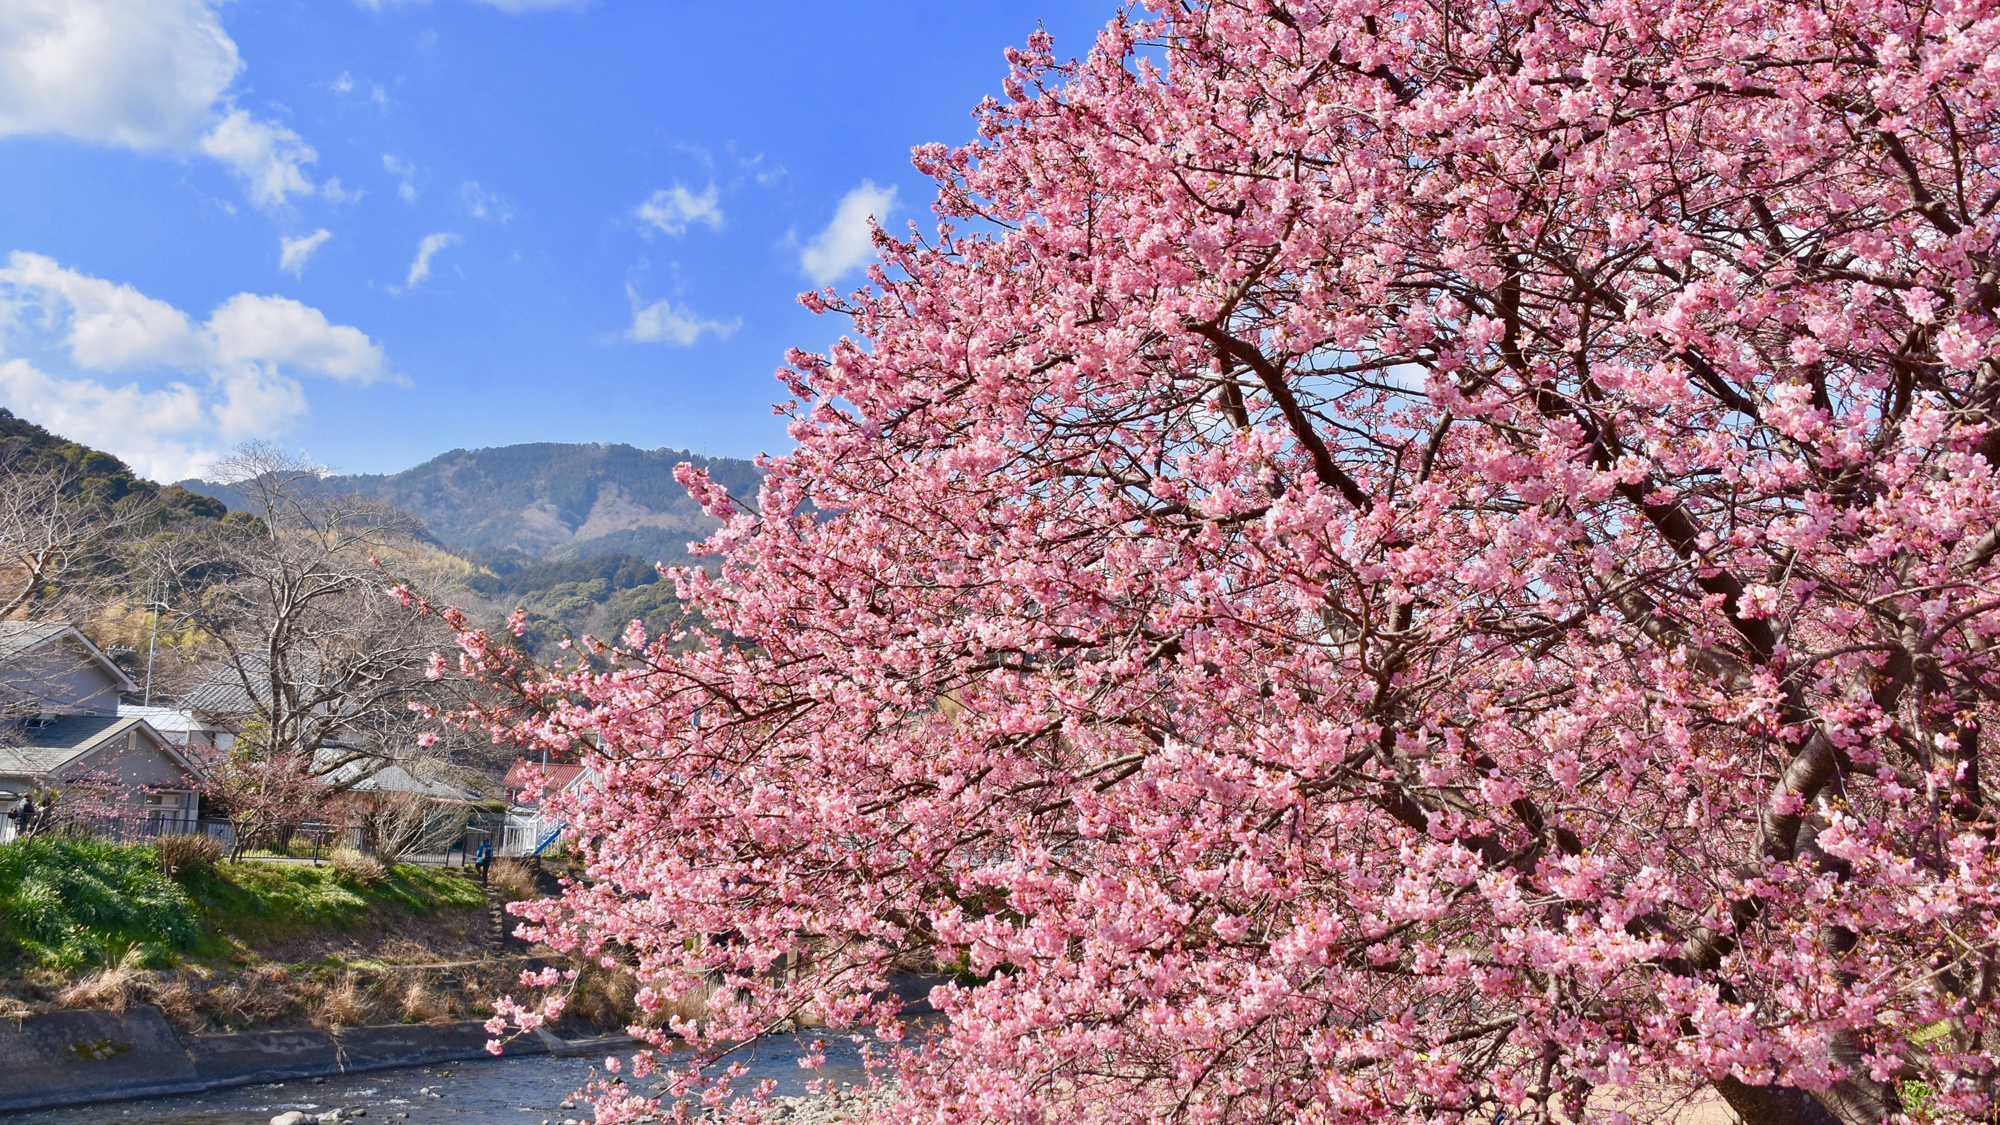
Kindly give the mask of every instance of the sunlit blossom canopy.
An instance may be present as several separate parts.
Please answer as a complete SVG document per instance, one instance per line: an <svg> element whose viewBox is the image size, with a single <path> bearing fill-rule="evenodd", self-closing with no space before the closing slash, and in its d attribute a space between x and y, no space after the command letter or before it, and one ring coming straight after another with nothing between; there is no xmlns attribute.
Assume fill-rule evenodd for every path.
<svg viewBox="0 0 2000 1125"><path fill-rule="evenodd" d="M1458 3L1165 3L1111 24L1080 63L1032 38L971 146L916 153L938 184L936 227L888 238L870 288L807 303L852 319L854 338L787 369L797 445L751 499L684 477L727 527L711 541L720 571L679 576L715 638L624 638L592 665L526 684L511 734L565 748L589 732L603 787L562 796L597 880L529 913L551 942L636 958L651 1004L726 978L695 1040L720 1046L797 1016L894 1028L889 973L936 971L943 1023L903 1039L897 1121L1264 1122L1664 1119L1674 1097L1720 1098L1753 1123L1973 1119L1993 1113L1997 857L1982 779L2000 629L1995 224L2000 17L1991 3L1508 2ZM466 632L470 671L518 676L505 649ZM607 1092L599 1119L627 1120L647 1103Z"/></svg>

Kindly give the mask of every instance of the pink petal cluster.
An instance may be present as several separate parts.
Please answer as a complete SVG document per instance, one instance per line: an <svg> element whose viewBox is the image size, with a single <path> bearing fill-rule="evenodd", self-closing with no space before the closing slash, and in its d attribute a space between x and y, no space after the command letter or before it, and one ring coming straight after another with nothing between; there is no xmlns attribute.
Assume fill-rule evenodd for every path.
<svg viewBox="0 0 2000 1125"><path fill-rule="evenodd" d="M1693 1092L1762 1123L1991 1120L2000 1065L2000 864L1984 734L2000 688L2000 413L2000 5L1991 0L1157 1L1112 23L1078 63L1033 36L968 146L917 151L938 189L934 230L889 237L866 290L804 298L854 325L829 354L790 357L794 454L773 460L754 504L683 468L681 480L725 525L708 543L720 566L674 576L711 631L579 646L584 661L540 677L477 632L463 664L522 697L495 734L583 754L604 782L548 797L581 841L593 880L521 911L541 941L638 964L648 1009L707 991L715 1017L675 1029L714 1050L801 1018L882 1032L905 1123L1634 1121ZM605 1086L600 1121L729 1104L729 1074L678 1070L663 1102ZM948 975L930 994L944 1021L906 1028L886 985L905 969Z"/></svg>

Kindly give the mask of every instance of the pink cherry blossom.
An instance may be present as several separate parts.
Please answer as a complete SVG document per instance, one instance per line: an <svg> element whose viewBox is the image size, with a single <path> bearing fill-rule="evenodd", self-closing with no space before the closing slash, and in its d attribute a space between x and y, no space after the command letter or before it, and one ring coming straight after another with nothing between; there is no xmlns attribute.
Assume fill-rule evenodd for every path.
<svg viewBox="0 0 2000 1125"><path fill-rule="evenodd" d="M581 956L631 958L648 1011L705 992L711 1018L672 1024L696 1049L662 1058L663 1103L616 1084L599 1089L598 1120L690 1119L740 1093L704 1061L797 1018L880 1032L900 1124L1658 1120L1679 1097L1719 1098L1758 1125L1991 1120L2000 1065L2000 854L1984 782L1987 717L2000 693L2000 436L2000 279L2000 4L1632 0L1580 4L1154 0L1110 23L1080 62L1031 35L968 145L916 150L937 188L935 226L891 236L864 290L804 297L848 332L824 354L793 352L782 372L795 447L748 498L683 467L678 477L723 526L706 544L716 565L672 575L704 626L676 636L579 644L574 662L542 673L471 631L464 666L519 697L494 734L584 757L600 781L547 797L582 847L592 878L517 909L528 935ZM941 1022L904 1025L887 983L901 971L934 972ZM517 1029L544 1013L507 1001Z"/></svg>

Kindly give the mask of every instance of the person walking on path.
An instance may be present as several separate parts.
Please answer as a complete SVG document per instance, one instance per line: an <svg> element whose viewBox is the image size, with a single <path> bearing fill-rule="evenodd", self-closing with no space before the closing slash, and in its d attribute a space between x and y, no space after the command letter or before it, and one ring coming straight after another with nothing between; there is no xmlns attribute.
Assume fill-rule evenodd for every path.
<svg viewBox="0 0 2000 1125"><path fill-rule="evenodd" d="M490 841L482 841L478 846L475 853L475 864L478 869L480 879L483 885L487 882L488 870L493 858L493 852Z"/></svg>

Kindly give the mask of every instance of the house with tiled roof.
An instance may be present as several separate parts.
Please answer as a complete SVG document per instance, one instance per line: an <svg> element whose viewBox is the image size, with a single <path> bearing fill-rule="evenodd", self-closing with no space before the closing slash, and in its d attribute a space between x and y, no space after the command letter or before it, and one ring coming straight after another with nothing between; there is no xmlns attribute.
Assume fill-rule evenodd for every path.
<svg viewBox="0 0 2000 1125"><path fill-rule="evenodd" d="M558 762L530 763L526 758L517 758L502 780L508 804L519 807L532 807L540 802L526 799L524 793L535 774L542 778L538 789L543 795L566 790L585 781L586 767L580 764Z"/></svg>
<svg viewBox="0 0 2000 1125"><path fill-rule="evenodd" d="M233 743L235 735L227 726L213 721L188 708L162 705L121 704L117 711L122 716L142 718L177 748L197 755L216 750L227 750Z"/></svg>
<svg viewBox="0 0 2000 1125"><path fill-rule="evenodd" d="M22 721L44 716L74 713L116 713L122 694L137 688L116 664L69 622L0 621L0 720Z"/></svg>
<svg viewBox="0 0 2000 1125"><path fill-rule="evenodd" d="M497 847L501 856L539 855L566 835L568 824L548 814L541 806L549 795L599 784L601 779L596 771L582 764L546 761L533 764L523 757L517 760L502 779L509 808ZM538 792L532 799L525 792L532 785Z"/></svg>
<svg viewBox="0 0 2000 1125"><path fill-rule="evenodd" d="M0 622L0 812L13 813L43 790L61 791L77 782L105 782L114 815L168 831L193 829L199 807L194 764L144 713L121 714L121 696L137 688L122 670L72 625L62 622ZM19 817L0 817L0 843L19 829Z"/></svg>

